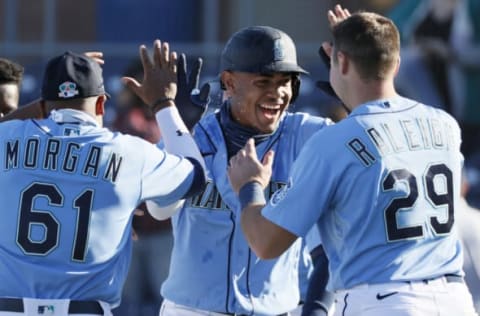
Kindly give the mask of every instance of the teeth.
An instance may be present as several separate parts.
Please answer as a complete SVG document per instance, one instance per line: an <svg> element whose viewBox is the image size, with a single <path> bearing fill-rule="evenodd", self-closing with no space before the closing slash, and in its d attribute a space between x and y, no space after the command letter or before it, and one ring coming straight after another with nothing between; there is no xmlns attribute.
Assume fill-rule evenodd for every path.
<svg viewBox="0 0 480 316"><path fill-rule="evenodd" d="M263 104L259 106L265 109L272 110L277 110L281 107L277 105L267 105Z"/></svg>

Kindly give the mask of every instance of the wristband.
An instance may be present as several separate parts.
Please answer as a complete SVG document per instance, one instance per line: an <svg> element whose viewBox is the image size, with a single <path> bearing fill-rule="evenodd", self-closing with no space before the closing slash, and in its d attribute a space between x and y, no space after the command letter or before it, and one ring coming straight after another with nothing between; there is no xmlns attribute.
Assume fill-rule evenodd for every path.
<svg viewBox="0 0 480 316"><path fill-rule="evenodd" d="M154 102L151 106L152 109L154 113L155 113L160 110L159 105L160 105L165 102L172 101L173 103L175 99L170 97L162 97Z"/></svg>
<svg viewBox="0 0 480 316"><path fill-rule="evenodd" d="M239 191L239 199L242 210L250 204L266 204L266 201L263 188L259 182L255 181L250 181L242 186Z"/></svg>

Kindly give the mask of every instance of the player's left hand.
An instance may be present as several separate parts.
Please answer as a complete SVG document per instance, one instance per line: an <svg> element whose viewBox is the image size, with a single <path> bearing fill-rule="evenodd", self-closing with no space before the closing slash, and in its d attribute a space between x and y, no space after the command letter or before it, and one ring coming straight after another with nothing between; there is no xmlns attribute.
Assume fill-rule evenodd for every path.
<svg viewBox="0 0 480 316"><path fill-rule="evenodd" d="M122 80L134 93L142 99L145 104L154 107L153 111L157 111L164 107L168 106L166 101L175 99L177 92L177 55L176 51L170 52L169 43L155 40L153 50L153 61L149 55L146 46L140 45L140 57L142 62L144 75L142 83L130 77L123 77Z"/></svg>
<svg viewBox="0 0 480 316"><path fill-rule="evenodd" d="M242 149L234 156L229 160L228 174L230 182L234 191L238 193L241 187L247 183L253 181L255 181L261 184L263 188L267 187L272 174L272 169L274 154L273 150L266 153L261 163L257 156L254 140L251 137L247 142L243 149Z"/></svg>
<svg viewBox="0 0 480 316"><path fill-rule="evenodd" d="M207 82L202 86L200 90L198 89L201 69L204 61L199 57L195 62L187 78L187 63L185 54L180 54L177 67L178 71L177 76L177 95L175 99L175 102L180 114L188 129L191 131L196 123L200 120L206 111L210 100L209 96L210 90L210 86Z"/></svg>

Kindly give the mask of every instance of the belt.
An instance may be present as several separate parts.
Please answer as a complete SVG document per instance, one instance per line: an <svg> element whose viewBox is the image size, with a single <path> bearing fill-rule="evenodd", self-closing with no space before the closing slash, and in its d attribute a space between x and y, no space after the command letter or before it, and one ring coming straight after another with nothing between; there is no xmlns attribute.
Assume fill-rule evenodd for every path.
<svg viewBox="0 0 480 316"><path fill-rule="evenodd" d="M96 301L81 301L71 300L69 303L68 314L89 314L104 315L103 309L100 303ZM23 313L24 311L23 299L19 298L0 298L0 311L4 311L13 312ZM42 313L47 310L47 306L38 306L38 313Z"/></svg>
<svg viewBox="0 0 480 316"><path fill-rule="evenodd" d="M444 278L447 283L464 283L464 278L461 276L454 274L446 274L437 278L418 280L427 284L431 281L433 281L439 279ZM410 283L412 281L407 281L407 283Z"/></svg>
<svg viewBox="0 0 480 316"><path fill-rule="evenodd" d="M246 314L228 313L224 314L222 312L222 315L237 316L250 316ZM282 313L282 314L275 315L278 316L287 316L290 314L286 313Z"/></svg>

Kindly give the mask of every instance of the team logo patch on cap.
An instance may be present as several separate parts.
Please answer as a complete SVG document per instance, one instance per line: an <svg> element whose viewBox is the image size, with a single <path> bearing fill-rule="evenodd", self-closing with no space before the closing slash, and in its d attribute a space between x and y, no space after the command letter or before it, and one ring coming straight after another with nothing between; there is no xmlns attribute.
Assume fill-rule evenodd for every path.
<svg viewBox="0 0 480 316"><path fill-rule="evenodd" d="M58 96L61 98L69 98L74 97L74 96L79 94L79 92L76 88L76 84L72 82L68 81L66 81L59 85L59 92Z"/></svg>

